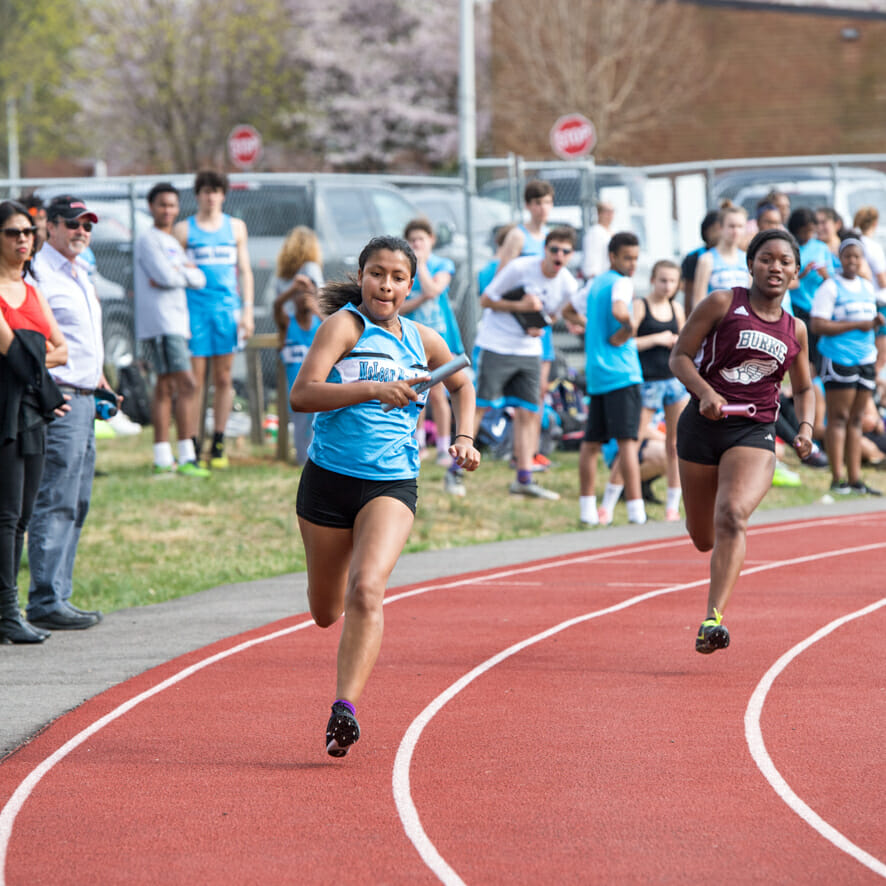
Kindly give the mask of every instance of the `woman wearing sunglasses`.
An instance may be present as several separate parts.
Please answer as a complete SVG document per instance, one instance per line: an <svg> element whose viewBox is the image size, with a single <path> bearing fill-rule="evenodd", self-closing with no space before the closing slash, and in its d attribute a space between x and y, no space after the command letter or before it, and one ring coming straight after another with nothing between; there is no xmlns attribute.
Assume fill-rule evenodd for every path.
<svg viewBox="0 0 886 886"><path fill-rule="evenodd" d="M34 252L36 230L26 208L12 200L0 203L0 643L40 643L50 634L28 624L22 617L18 603L17 577L23 548L23 541L43 471L45 452L45 425L55 412L63 409L64 397L47 373L48 368L64 364L68 358L67 346L47 302L36 288L25 281Z"/></svg>

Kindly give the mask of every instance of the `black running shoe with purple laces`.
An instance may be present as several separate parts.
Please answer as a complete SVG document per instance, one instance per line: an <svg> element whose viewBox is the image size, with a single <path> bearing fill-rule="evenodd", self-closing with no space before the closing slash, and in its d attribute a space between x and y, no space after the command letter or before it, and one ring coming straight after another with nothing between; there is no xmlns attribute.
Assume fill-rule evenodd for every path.
<svg viewBox="0 0 886 886"><path fill-rule="evenodd" d="M329 755L335 757L341 757L346 756L350 748L360 737L360 730L359 725L352 711L344 704L336 701L332 706L332 712L326 730L326 748Z"/></svg>

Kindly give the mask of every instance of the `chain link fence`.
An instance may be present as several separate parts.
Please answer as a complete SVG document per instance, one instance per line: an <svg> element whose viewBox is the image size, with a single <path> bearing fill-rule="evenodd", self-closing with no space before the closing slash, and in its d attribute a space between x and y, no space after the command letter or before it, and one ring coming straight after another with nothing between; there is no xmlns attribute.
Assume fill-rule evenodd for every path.
<svg viewBox="0 0 886 886"><path fill-rule="evenodd" d="M616 208L614 228L634 230L641 242L641 264L635 277L637 291L645 292L651 267L658 258L677 258L699 244L699 224L707 210L727 198L754 212L757 203L774 187L787 192L794 206L834 206L848 224L861 205L873 205L886 215L886 155L763 158L638 167L597 166L593 161L534 162L515 156L478 160L464 177L307 174L232 174L224 211L246 221L255 287L257 334L275 333L272 313L277 255L287 233L298 224L315 229L322 245L327 279L355 272L358 254L371 235L401 235L409 218L425 214L438 232L437 252L452 258L457 267L449 296L469 352L480 315L476 273L494 255L493 235L500 225L524 219L523 191L528 180L538 177L550 181L555 189L551 222L575 227L579 248L571 266L580 274L582 234L596 219L595 203L604 199ZM96 286L103 305L108 370L137 358L132 319L132 260L134 239L152 224L144 196L160 176L118 178L32 179L0 182L0 198L36 195L45 200L70 192L84 198L100 219L92 234ZM270 400L276 392L278 358L274 348L264 348L259 355L260 383ZM164 176L180 189L182 218L197 211L192 175ZM572 364L582 363L582 343L558 324L554 342ZM248 372L245 358L237 358L234 377L241 394L245 394Z"/></svg>

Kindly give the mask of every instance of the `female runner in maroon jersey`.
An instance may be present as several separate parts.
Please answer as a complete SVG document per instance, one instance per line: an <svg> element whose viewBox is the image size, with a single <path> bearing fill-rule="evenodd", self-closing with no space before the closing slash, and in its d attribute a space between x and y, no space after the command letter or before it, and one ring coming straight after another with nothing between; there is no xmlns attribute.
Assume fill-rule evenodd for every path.
<svg viewBox="0 0 886 886"><path fill-rule="evenodd" d="M801 459L811 453L814 395L809 371L807 331L805 325L782 309L783 298L799 267L799 247L791 234L778 228L759 232L748 246L747 261L752 280L750 290L740 287L712 292L695 307L678 337L670 359L671 369L689 391L692 398L680 418L677 435L680 474L689 535L699 551L712 551L707 616L696 639L696 651L707 654L729 646L729 633L720 620L744 562L748 519L770 487L775 467L775 423L779 407L779 390L784 374L789 371L796 410L801 420L793 445ZM720 408L727 404L753 404L757 411L752 417L724 416Z"/></svg>

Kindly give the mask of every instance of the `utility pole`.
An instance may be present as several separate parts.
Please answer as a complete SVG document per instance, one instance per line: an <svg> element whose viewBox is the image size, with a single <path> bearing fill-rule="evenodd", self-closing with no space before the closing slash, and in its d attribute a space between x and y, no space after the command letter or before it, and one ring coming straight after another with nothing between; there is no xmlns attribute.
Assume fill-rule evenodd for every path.
<svg viewBox="0 0 886 886"><path fill-rule="evenodd" d="M7 97L6 104L7 137L8 159L8 179L15 180L20 179L20 168L17 111L17 105L14 97Z"/></svg>

